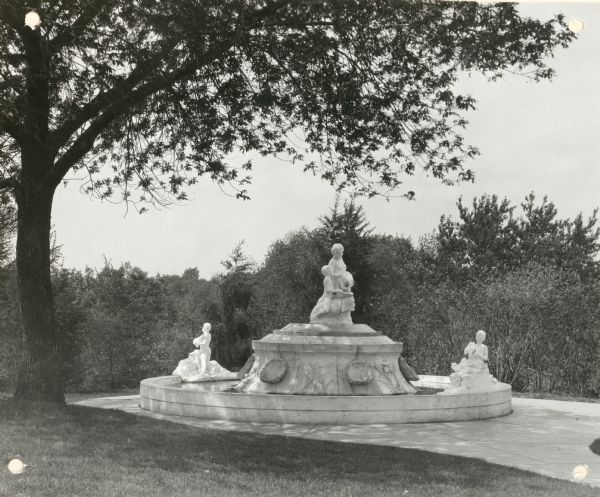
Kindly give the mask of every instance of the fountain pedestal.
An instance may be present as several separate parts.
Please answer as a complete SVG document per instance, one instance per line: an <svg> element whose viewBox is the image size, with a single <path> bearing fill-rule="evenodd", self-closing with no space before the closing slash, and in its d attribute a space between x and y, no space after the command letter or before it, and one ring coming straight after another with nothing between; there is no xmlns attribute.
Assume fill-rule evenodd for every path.
<svg viewBox="0 0 600 497"><path fill-rule="evenodd" d="M316 324L304 324L292 323L268 335L262 339L253 341L255 363L246 378L236 385L235 390L249 393L311 395L384 395L414 393L417 389L402 375L398 365L398 359L402 349L402 343L397 343L366 325L346 323Z"/></svg>

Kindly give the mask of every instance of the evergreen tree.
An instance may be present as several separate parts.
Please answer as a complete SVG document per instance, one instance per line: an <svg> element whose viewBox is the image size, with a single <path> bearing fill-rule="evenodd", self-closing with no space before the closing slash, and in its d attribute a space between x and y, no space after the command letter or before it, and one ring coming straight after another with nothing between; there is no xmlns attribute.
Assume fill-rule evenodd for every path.
<svg viewBox="0 0 600 497"><path fill-rule="evenodd" d="M220 286L222 309L222 326L217 326L213 333L214 346L216 359L226 368L242 365L251 353L250 337L251 337L250 323L247 313L253 296L254 272L255 263L243 252L243 240L234 247L226 260L222 262L227 272L218 278Z"/></svg>
<svg viewBox="0 0 600 497"><path fill-rule="evenodd" d="M299 229L272 243L263 263L256 273L254 297L250 308L253 322L252 331L254 336L262 336L272 330L294 322L307 322L311 311L323 290L323 278L319 269L327 262L328 250L318 245L313 234L305 229Z"/></svg>

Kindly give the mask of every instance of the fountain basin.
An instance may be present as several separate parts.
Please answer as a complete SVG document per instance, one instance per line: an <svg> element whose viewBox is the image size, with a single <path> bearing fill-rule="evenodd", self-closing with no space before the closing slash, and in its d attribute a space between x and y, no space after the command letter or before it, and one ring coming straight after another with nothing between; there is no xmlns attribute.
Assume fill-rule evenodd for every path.
<svg viewBox="0 0 600 497"><path fill-rule="evenodd" d="M140 408L156 413L210 419L253 422L289 424L381 424L462 421L492 418L511 414L511 385L498 382L492 391L468 392L445 394L431 393L384 395L302 395L250 393L230 391L237 381L221 381L192 384L182 383L179 376L164 376L142 380L140 387ZM419 389L443 389L451 383L448 377L422 375L419 382L412 383Z"/></svg>

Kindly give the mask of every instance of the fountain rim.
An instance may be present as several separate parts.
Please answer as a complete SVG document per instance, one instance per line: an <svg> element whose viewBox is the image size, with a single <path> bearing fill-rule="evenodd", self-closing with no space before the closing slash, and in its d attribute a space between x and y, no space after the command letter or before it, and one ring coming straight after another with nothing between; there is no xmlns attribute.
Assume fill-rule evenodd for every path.
<svg viewBox="0 0 600 497"><path fill-rule="evenodd" d="M180 379L174 375L144 379L140 384L140 408L160 414L195 417L203 419L286 424L321 424L334 425L386 423L392 424L463 421L493 418L512 413L511 385L500 383L494 391L422 394L362 395L308 395L212 391L208 390L182 389ZM424 376L424 380L439 378Z"/></svg>

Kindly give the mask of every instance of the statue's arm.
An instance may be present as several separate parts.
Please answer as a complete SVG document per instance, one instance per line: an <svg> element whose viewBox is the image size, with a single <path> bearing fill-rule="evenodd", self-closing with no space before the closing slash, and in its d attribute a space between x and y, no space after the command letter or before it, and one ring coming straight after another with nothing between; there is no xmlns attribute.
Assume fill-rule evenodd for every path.
<svg viewBox="0 0 600 497"><path fill-rule="evenodd" d="M326 277L323 282L324 288L324 293L330 295L333 293L334 289L333 282L330 277Z"/></svg>
<svg viewBox="0 0 600 497"><path fill-rule="evenodd" d="M475 345L473 342L469 342L465 349L464 350L464 356L467 357L467 358L472 356L476 349L475 350Z"/></svg>
<svg viewBox="0 0 600 497"><path fill-rule="evenodd" d="M470 356L470 357L479 358L485 362L489 361L488 360L488 351L486 346L480 347L480 350L475 346Z"/></svg>
<svg viewBox="0 0 600 497"><path fill-rule="evenodd" d="M482 359L486 362L488 362L488 350L487 346L484 345L482 348Z"/></svg>
<svg viewBox="0 0 600 497"><path fill-rule="evenodd" d="M210 343L211 336L210 334L206 335L204 334L200 336L193 340L193 344L197 347Z"/></svg>

